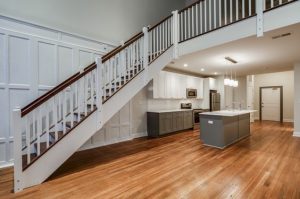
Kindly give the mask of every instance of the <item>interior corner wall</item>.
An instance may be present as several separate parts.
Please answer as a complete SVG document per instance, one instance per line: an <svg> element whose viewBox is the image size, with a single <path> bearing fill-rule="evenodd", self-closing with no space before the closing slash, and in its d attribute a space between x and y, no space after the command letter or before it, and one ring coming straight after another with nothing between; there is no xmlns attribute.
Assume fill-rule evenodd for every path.
<svg viewBox="0 0 300 199"><path fill-rule="evenodd" d="M120 43L120 41L129 39L133 34L141 31L143 27L149 25L157 23L163 18L171 14L172 11L184 7L184 0L113 0L91 0L87 1L77 0L25 0L0 0L0 15L8 16L36 24L67 32L74 33L101 41L108 41L116 44Z"/></svg>
<svg viewBox="0 0 300 199"><path fill-rule="evenodd" d="M296 63L294 67L294 96L295 94L294 101L294 136L300 137L300 63Z"/></svg>
<svg viewBox="0 0 300 199"><path fill-rule="evenodd" d="M254 86L254 108L255 110L259 110L259 91L260 87L275 86L283 86L283 121L286 122L293 122L294 118L294 71L284 71L286 72L282 72L263 74L255 75ZM259 112L255 112L255 119L259 119Z"/></svg>
<svg viewBox="0 0 300 199"><path fill-rule="evenodd" d="M237 88L233 88L233 102L240 103L241 105L241 109L247 109L247 77L245 76L241 77L238 77L237 79L239 83L239 86ZM234 108L239 108L237 104L235 104L236 107Z"/></svg>

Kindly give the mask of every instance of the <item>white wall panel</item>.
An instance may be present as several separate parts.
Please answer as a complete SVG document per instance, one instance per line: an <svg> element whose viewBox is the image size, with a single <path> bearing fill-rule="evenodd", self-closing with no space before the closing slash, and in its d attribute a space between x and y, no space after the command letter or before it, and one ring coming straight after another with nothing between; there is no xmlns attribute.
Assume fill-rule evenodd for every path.
<svg viewBox="0 0 300 199"><path fill-rule="evenodd" d="M57 80L56 79L56 70L57 66L56 61L56 47L54 44L42 42L38 42L38 68L39 76L38 74L39 80L39 85L45 85L52 86L56 85Z"/></svg>
<svg viewBox="0 0 300 199"><path fill-rule="evenodd" d="M6 114L2 114L5 113L7 113L7 109L6 100L5 90L4 89L0 89L0 120L0 140L6 138L6 135L8 131L8 118Z"/></svg>
<svg viewBox="0 0 300 199"><path fill-rule="evenodd" d="M2 162L2 164L6 163L6 158L7 160L6 155L6 150L7 152L6 147L6 142L1 142L0 140L0 165Z"/></svg>
<svg viewBox="0 0 300 199"><path fill-rule="evenodd" d="M10 89L9 94L9 107L10 113L16 107L23 107L30 103L30 96L29 98L30 93L29 90L17 89ZM9 131L9 136L12 137L13 137L13 132L11 131Z"/></svg>
<svg viewBox="0 0 300 199"><path fill-rule="evenodd" d="M9 52L8 57L9 71L9 83L12 84L25 84L29 85L30 83L31 74L30 49L30 41L28 38L24 38L12 36L9 36L9 41L8 46Z"/></svg>
<svg viewBox="0 0 300 199"><path fill-rule="evenodd" d="M82 68L83 68L95 61L93 57L93 53L80 50L79 53L79 67Z"/></svg>
<svg viewBox="0 0 300 199"><path fill-rule="evenodd" d="M66 47L62 46L58 46L58 72L59 82L61 82L73 75L75 71L73 69L73 49Z"/></svg>
<svg viewBox="0 0 300 199"><path fill-rule="evenodd" d="M5 49L6 51L4 40L5 35L4 34L0 34L0 83L4 83L5 79L5 69L4 67L5 63L4 65L5 57L4 59L5 53Z"/></svg>
<svg viewBox="0 0 300 199"><path fill-rule="evenodd" d="M14 146L13 145L13 140L11 140L8 142L8 146L9 150L7 154L7 160L8 162L12 162L14 157L12 156L14 156L13 151Z"/></svg>

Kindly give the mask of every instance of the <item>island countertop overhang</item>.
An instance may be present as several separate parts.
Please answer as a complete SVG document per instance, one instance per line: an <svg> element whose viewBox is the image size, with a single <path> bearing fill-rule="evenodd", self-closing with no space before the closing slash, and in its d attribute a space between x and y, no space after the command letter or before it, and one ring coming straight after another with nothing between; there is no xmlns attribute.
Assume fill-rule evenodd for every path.
<svg viewBox="0 0 300 199"><path fill-rule="evenodd" d="M223 110L221 111L207 112L199 113L200 116L215 116L228 117L232 117L241 115L253 113L258 111L254 110L235 110L233 111Z"/></svg>

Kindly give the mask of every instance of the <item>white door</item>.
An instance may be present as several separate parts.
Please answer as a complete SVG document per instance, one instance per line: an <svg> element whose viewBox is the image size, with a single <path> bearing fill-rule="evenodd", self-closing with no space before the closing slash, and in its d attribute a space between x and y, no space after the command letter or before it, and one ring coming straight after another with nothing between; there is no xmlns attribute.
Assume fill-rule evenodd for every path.
<svg viewBox="0 0 300 199"><path fill-rule="evenodd" d="M262 91L262 99L261 103L262 109L262 120L279 121L280 121L280 88L263 88Z"/></svg>

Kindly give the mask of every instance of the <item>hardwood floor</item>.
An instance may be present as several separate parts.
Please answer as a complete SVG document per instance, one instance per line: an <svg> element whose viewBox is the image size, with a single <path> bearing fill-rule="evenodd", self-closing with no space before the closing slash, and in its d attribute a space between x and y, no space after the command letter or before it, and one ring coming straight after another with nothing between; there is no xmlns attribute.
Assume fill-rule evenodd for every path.
<svg viewBox="0 0 300 199"><path fill-rule="evenodd" d="M300 138L292 137L293 128L291 124L281 124L273 122L256 123L251 126L252 136L224 150L206 147L202 145L197 132L188 131L156 139L143 138L127 142L76 153L57 171L51 176L49 180L41 185L27 189L19 194L11 194L12 186L12 169L0 170L0 198L113 198L256 198L300 198Z"/></svg>

